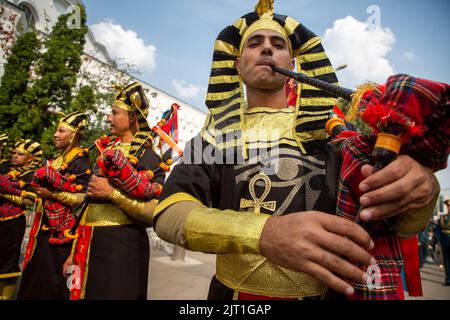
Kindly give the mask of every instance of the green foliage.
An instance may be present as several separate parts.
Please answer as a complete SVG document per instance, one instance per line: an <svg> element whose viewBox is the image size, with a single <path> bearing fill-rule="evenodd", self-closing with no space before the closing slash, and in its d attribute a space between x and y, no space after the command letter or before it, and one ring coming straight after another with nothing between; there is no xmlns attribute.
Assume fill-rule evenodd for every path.
<svg viewBox="0 0 450 320"><path fill-rule="evenodd" d="M31 70L33 63L39 56L40 42L35 33L29 32L19 37L12 48L12 53L8 58L4 68L4 74L1 80L0 93L0 129L2 133L8 133L10 142L14 141L22 137L23 133L19 125L23 124L23 117L22 113L25 108L25 97L29 86ZM31 113L30 121L34 115L33 110L26 110ZM31 124L25 121L25 129Z"/></svg>
<svg viewBox="0 0 450 320"><path fill-rule="evenodd" d="M125 85L132 80L126 73L132 66L126 65L123 72L119 72L108 65L101 65L98 73L92 74L80 66L85 62L88 66L91 57L81 57L85 43L85 37L88 30L86 26L86 13L84 7L80 6L79 26L72 25L73 13L60 16L51 33L40 41L34 33L25 34L17 40L5 67L5 74L0 85L0 133L8 133L11 143L22 137L40 141L46 158L52 158L56 152L53 141L53 137L61 112L65 114L75 111L82 111L87 113L89 118L86 134L82 141L82 146L89 146L99 137L107 133L108 129L105 106L112 105L115 92L110 87L113 82Z"/></svg>
<svg viewBox="0 0 450 320"><path fill-rule="evenodd" d="M40 116L41 126L36 126L36 135L42 137L41 143L45 155L49 157L53 155L53 148L52 133L55 129L57 119L53 114L57 111L67 114L72 110L73 89L76 85L77 79L77 75L81 66L81 62L80 57L83 51L85 43L85 36L88 30L86 26L86 15L84 7L80 7L80 19L81 23L80 28L75 28L67 22L72 18L72 14L61 15L45 43L46 50L43 54L37 65L36 72L37 77L31 89L29 105L32 108L40 111Z"/></svg>
<svg viewBox="0 0 450 320"><path fill-rule="evenodd" d="M2 80L0 92L0 129L7 132L13 141L23 137L35 139L41 142L46 157L54 156L53 136L58 120L57 112L61 112L66 114L74 110L79 110L93 104L92 88L82 87L76 94L77 77L81 64L80 57L83 51L85 43L85 36L88 30L86 26L86 13L84 7L80 6L79 16L80 26L76 27L70 24L71 20L77 12L61 15L49 36L43 42L44 49L38 55L39 49L38 40L27 34L17 41L5 69L5 75ZM35 63L34 79L30 85L29 81L30 67Z"/></svg>

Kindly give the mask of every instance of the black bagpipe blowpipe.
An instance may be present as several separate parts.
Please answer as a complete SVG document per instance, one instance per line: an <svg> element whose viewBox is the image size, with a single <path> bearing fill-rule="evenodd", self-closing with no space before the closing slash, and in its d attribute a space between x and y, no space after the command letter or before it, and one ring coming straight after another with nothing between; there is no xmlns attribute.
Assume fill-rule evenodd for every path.
<svg viewBox="0 0 450 320"><path fill-rule="evenodd" d="M350 89L345 88L320 80L309 77L303 74L284 69L275 66L271 66L273 71L279 73L295 80L300 83L305 83L309 85L313 86L326 92L334 97L338 98L342 98L348 101L352 101L352 96L356 92Z"/></svg>

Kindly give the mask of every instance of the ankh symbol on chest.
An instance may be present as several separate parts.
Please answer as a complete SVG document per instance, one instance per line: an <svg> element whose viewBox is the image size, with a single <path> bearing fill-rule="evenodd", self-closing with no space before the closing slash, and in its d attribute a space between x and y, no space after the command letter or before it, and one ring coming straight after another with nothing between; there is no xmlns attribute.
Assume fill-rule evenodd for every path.
<svg viewBox="0 0 450 320"><path fill-rule="evenodd" d="M271 212L275 212L276 208L276 201L272 201L264 202L270 192L272 185L270 178L262 172L252 178L249 185L249 192L253 200L241 199L240 205L240 209L254 208L254 214L261 214L260 209L263 208ZM264 190L261 197L257 198L256 191L255 192L256 182L260 180L264 182Z"/></svg>

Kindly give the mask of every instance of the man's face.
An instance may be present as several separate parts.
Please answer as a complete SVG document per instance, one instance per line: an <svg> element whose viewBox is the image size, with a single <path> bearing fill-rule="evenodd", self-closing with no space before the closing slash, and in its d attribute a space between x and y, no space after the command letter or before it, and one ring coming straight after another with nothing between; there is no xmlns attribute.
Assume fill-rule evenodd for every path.
<svg viewBox="0 0 450 320"><path fill-rule="evenodd" d="M107 117L107 121L110 125L110 129L112 134L117 136L120 137L130 130L130 123L129 112L120 108L114 107L113 105L112 109L112 113Z"/></svg>
<svg viewBox="0 0 450 320"><path fill-rule="evenodd" d="M20 167L25 166L30 164L33 158L29 153L26 153L16 149L12 152L12 156L11 161L12 165L16 167Z"/></svg>
<svg viewBox="0 0 450 320"><path fill-rule="evenodd" d="M58 126L58 127L55 134L54 135L54 139L55 145L57 150L62 150L66 149L69 145L74 134L74 132L68 128L67 128L63 126Z"/></svg>
<svg viewBox="0 0 450 320"><path fill-rule="evenodd" d="M242 79L246 86L263 90L279 90L283 88L286 81L285 77L272 71L271 66L276 66L287 69L294 70L294 60L291 56L287 40L280 34L271 30L258 30L249 36L243 47L241 56L237 59L237 68Z"/></svg>

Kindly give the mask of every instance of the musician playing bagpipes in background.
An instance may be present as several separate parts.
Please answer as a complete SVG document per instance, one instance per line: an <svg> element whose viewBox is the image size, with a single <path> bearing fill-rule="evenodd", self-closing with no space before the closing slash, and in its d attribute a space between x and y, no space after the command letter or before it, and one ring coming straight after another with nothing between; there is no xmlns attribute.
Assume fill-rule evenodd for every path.
<svg viewBox="0 0 450 320"><path fill-rule="evenodd" d="M26 227L26 214L31 212L37 196L33 193L30 185L34 172L41 164L42 151L39 143L31 140L21 140L17 142L12 150L11 167L9 172L4 175L0 175L0 300L5 299L11 299L15 289L17 279L21 274L21 270L19 264L21 245L24 235Z"/></svg>
<svg viewBox="0 0 450 320"><path fill-rule="evenodd" d="M59 121L54 137L55 148L61 153L53 160L49 161L34 173L32 185L36 193L43 201L41 210L36 210L25 254L22 279L18 299L23 300L57 300L68 299L69 293L61 270L64 262L70 254L72 240L64 235L64 231L75 223L76 217L76 209L84 199L84 195L91 172L89 164L89 156L87 151L80 146L80 142L84 134L87 123L87 115L78 111L65 116Z"/></svg>
<svg viewBox="0 0 450 320"><path fill-rule="evenodd" d="M190 250L217 254L216 272L210 284L209 299L317 299L324 296L328 288L358 299L391 298L396 295L401 263L387 248L385 257L376 247L383 248L372 233L349 219L336 215L337 192L341 170L339 155L330 147L325 125L336 100L333 95L303 83L299 84L295 105L289 106L285 88L286 78L272 71L273 66L293 70L296 64L298 70L329 83L337 83L337 78L318 37L299 22L290 17L274 13L273 0L260 0L254 12L245 15L222 31L215 42L213 61L206 104L210 111L198 145L199 137L187 144L182 163L176 166L167 181L154 216L154 228L160 238ZM417 215L410 209L424 209L425 214L431 214L435 196L439 193L436 180L431 172L410 158L403 155L373 176L370 166L356 168L363 178L359 182L371 217L364 216L364 221L395 215ZM382 276L378 287L368 294L363 291L371 275L356 267L355 263L367 266L375 264L380 267ZM203 157L211 149L230 158L235 155L241 162L215 162ZM230 132L234 132L227 141L222 139ZM399 203L403 211L396 210ZM246 87L246 100L244 94L244 83Z"/></svg>
<svg viewBox="0 0 450 320"><path fill-rule="evenodd" d="M8 140L8 136L5 134L0 134L0 175L8 173L10 166L9 160L6 157L5 150Z"/></svg>
<svg viewBox="0 0 450 320"><path fill-rule="evenodd" d="M165 178L165 170L159 170L162 160L152 149L151 130L146 119L148 114L149 104L140 83L134 83L119 90L112 107L112 112L107 119L111 127L111 132L116 138L110 140L108 147L102 151L87 190L87 201L83 208L80 224L75 233L76 238L71 256L66 261L63 272L70 276L69 266L75 265L79 271L70 278L71 286L71 300L84 299L147 299L150 246L146 228L151 226L152 215Z"/></svg>

